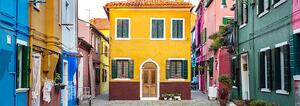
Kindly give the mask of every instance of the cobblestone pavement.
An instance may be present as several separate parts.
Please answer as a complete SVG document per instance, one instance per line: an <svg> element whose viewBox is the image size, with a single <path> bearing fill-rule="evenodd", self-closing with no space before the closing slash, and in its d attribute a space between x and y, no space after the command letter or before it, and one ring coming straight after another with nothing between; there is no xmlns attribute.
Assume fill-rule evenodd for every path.
<svg viewBox="0 0 300 106"><path fill-rule="evenodd" d="M120 100L108 101L108 94L104 94L100 96L97 96L92 102L92 106L219 106L219 104L214 100L208 100L208 98L206 94L203 94L197 91L192 91L192 100L171 101L167 101L159 100L152 101L128 100ZM88 102L86 101L79 106L88 106Z"/></svg>

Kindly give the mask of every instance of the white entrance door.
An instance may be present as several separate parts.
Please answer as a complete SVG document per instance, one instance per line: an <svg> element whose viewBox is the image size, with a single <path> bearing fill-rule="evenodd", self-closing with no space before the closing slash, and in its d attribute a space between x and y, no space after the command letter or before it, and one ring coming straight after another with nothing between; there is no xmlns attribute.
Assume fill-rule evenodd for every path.
<svg viewBox="0 0 300 106"><path fill-rule="evenodd" d="M68 63L65 59L63 63L64 64L63 68L64 66L63 77L63 84L66 85L64 90L63 91L63 106L68 106Z"/></svg>
<svg viewBox="0 0 300 106"><path fill-rule="evenodd" d="M32 102L32 106L40 106L40 98L41 82L41 78L40 80L41 74L40 76L41 72L41 54L37 53L33 53L32 56L33 65L32 72L32 90L31 88L32 99L31 104Z"/></svg>
<svg viewBox="0 0 300 106"><path fill-rule="evenodd" d="M246 53L244 54L242 54L241 57L241 79L242 83L241 81L242 85L242 99L245 100L249 100L250 98L249 82L249 67L248 58L248 54Z"/></svg>

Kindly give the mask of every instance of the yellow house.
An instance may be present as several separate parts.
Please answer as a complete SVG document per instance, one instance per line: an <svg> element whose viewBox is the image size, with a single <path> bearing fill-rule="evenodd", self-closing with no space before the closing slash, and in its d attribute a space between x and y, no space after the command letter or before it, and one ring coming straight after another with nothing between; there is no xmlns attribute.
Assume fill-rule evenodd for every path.
<svg viewBox="0 0 300 106"><path fill-rule="evenodd" d="M42 92L41 91L46 81L54 81L55 70L59 70L59 58L62 50L61 41L61 26L60 21L61 17L61 0L46 0L46 2L42 2L30 3L29 10L29 21L30 37L31 55L32 55L31 59L30 84L31 89L29 95L30 98L28 102L33 105L37 103L44 106L54 106L60 105L60 99L59 92L51 92L51 103L46 103L40 99L32 100L32 92L38 93L37 98L41 97Z"/></svg>
<svg viewBox="0 0 300 106"><path fill-rule="evenodd" d="M155 100L162 99L165 94L181 94L181 99L186 100L191 99L190 86L191 73L190 68L190 46L191 48L190 39L190 34L191 24L190 26L191 15L190 10L191 4L187 2L182 2L163 0L131 0L127 1L106 3L105 9L108 15L110 22L110 64L111 68L109 76L110 76L109 85L109 100Z"/></svg>
<svg viewBox="0 0 300 106"><path fill-rule="evenodd" d="M109 37L110 27L109 20L106 18L96 18L89 21L105 36L101 36L100 39L100 75L97 76L100 76L100 94L106 93L108 90L108 84L109 76L108 78L109 68Z"/></svg>

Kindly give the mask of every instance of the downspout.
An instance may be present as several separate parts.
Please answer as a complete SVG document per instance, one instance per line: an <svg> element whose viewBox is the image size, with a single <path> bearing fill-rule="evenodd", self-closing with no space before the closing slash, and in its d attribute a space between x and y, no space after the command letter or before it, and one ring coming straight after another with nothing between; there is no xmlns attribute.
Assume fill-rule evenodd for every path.
<svg viewBox="0 0 300 106"><path fill-rule="evenodd" d="M75 12L75 24L76 22L75 27L76 31L75 32L75 38L76 36L75 41L75 46L77 49L77 54L79 54L78 44L79 46L78 41L78 0L74 0L75 4L75 10L74 8ZM78 94L79 96L78 91L78 86L79 88L78 83L78 65L79 67L78 63L79 64L82 57L79 57L79 60L77 56L77 63L76 78L76 104L79 105L79 101Z"/></svg>
<svg viewBox="0 0 300 106"><path fill-rule="evenodd" d="M252 26L250 36L252 40L253 48L252 47L253 51L252 49L253 57L255 55L255 51L254 36L254 27L255 21L254 23L255 9L255 3L254 0L251 4L252 8ZM254 71L256 67L255 63L255 57L254 57L252 62L254 62L253 64L254 68ZM254 76L253 74L254 78L253 77L254 81L255 83L256 81L255 74ZM248 65L249 63L249 54L248 56ZM256 90L256 84L253 85ZM249 92L252 92L251 91L250 86L249 88ZM253 97L256 97L257 93L253 93L256 95ZM249 72L249 78L250 78L250 74L251 75ZM250 79L249 80L249 86L250 84ZM250 47L251 49L251 44ZM248 94L251 95L250 93ZM250 97L249 98L250 100Z"/></svg>

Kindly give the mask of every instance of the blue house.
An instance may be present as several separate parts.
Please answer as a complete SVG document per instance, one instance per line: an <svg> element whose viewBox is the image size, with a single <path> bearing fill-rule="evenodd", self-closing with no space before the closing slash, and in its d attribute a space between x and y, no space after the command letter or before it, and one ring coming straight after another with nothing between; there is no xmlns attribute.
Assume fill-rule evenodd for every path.
<svg viewBox="0 0 300 106"><path fill-rule="evenodd" d="M30 48L28 42L28 38L29 34L28 29L28 0L1 0L0 3L0 53L1 57L0 62L0 102L0 106L27 106L27 96L29 88L29 60Z"/></svg>

